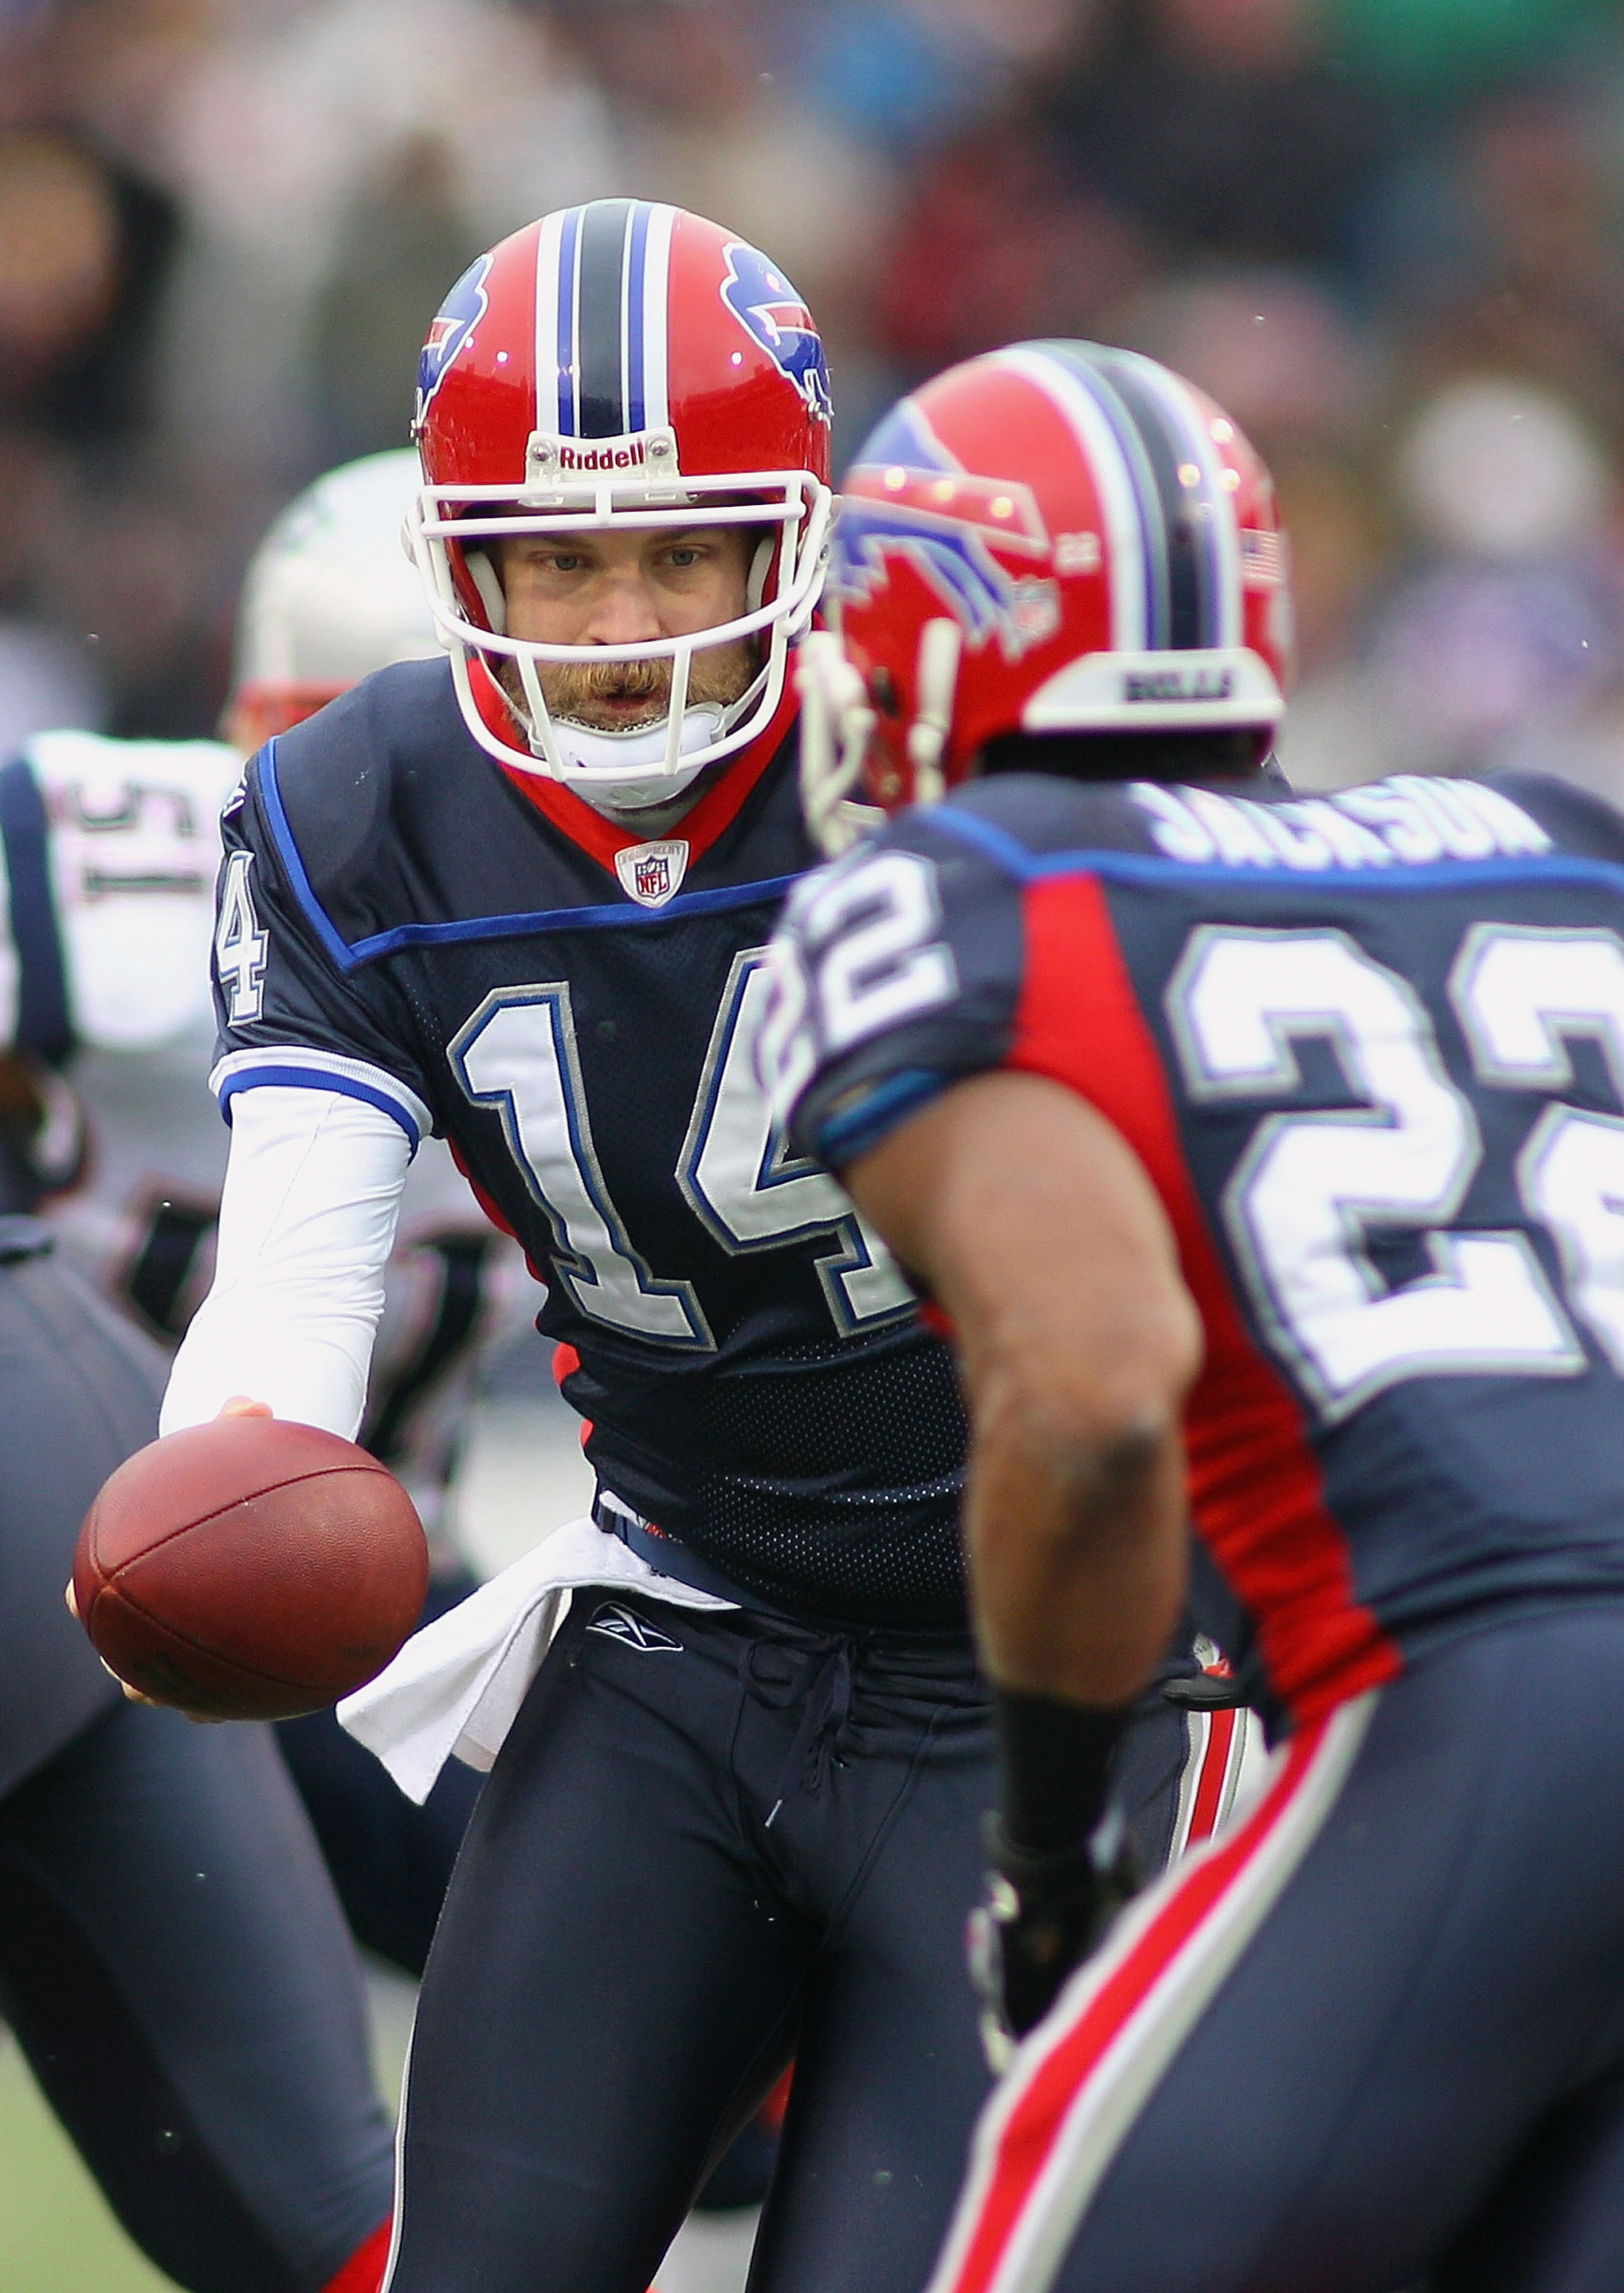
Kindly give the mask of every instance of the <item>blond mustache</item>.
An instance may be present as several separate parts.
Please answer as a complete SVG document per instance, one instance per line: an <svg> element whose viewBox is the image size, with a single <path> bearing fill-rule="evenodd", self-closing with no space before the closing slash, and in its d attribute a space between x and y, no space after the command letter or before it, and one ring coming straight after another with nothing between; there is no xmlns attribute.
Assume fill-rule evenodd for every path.
<svg viewBox="0 0 1624 2293"><path fill-rule="evenodd" d="M648 703L641 722L655 723L668 714L673 676L669 660L642 660L591 665L560 662L538 664L538 674L550 714L558 720L580 722L590 727L602 722L605 703L636 700ZM686 705L730 705L744 694L756 674L754 649L743 642L695 651L691 661ZM521 693L514 663L504 661L501 680L514 698ZM618 729L627 729L623 719L616 719Z"/></svg>

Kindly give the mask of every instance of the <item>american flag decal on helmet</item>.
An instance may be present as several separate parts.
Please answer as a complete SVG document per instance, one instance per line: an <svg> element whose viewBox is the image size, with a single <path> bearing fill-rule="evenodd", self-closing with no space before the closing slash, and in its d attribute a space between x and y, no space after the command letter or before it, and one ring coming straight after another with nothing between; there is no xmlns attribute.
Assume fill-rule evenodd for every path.
<svg viewBox="0 0 1624 2293"><path fill-rule="evenodd" d="M1242 579L1248 587L1273 589L1282 586L1286 578L1286 550L1282 536L1277 532L1242 528L1239 535Z"/></svg>

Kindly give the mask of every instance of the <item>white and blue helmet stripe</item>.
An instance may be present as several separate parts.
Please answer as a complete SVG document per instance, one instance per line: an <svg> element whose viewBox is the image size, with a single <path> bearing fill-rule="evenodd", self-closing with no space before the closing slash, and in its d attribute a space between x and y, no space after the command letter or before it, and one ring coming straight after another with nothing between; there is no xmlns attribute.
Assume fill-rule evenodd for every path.
<svg viewBox="0 0 1624 2293"><path fill-rule="evenodd" d="M674 207L660 203L620 199L599 200L550 215L538 236L536 304L537 430L545 434L585 439L624 436L665 427L669 423L667 354L667 319Z"/></svg>
<svg viewBox="0 0 1624 2293"><path fill-rule="evenodd" d="M1046 342L1019 344L992 355L991 363L1017 371L1046 393L1076 433L1103 497L1112 571L1114 649L1169 652L1230 648L1241 643L1240 549L1235 513L1208 424L1197 401L1174 374L1135 352L1093 344Z"/></svg>

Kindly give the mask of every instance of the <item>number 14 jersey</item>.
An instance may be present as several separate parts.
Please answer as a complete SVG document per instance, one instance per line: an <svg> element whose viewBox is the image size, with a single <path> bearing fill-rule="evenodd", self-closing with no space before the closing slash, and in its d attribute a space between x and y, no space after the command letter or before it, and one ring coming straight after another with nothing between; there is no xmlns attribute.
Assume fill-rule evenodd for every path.
<svg viewBox="0 0 1624 2293"><path fill-rule="evenodd" d="M637 844L553 783L510 778L465 733L443 661L386 669L262 751L226 821L215 961L222 1032L215 1082L222 1100L262 1082L294 1082L351 1092L384 1107L410 1132L443 1132L489 1209L517 1236L548 1292L538 1325L559 1343L565 1395L589 1422L588 1456L612 1495L751 1593L812 1618L937 1630L963 1622L956 1518L965 1429L950 1356L920 1325L901 1274L828 1172L792 1153L768 1110L753 1057L766 944L790 880L808 865L788 721L731 764L670 836Z"/></svg>
<svg viewBox="0 0 1624 2293"><path fill-rule="evenodd" d="M1205 1328L1206 1362L1185 1414L1195 1525L1255 1624L1264 1698L1303 1719L1386 1677L1421 1649L1500 1617L1624 1592L1624 820L1556 783L1392 781L1318 800L1021 776L975 783L934 811L912 813L794 895L774 968L780 981L765 1041L799 1143L839 1168L957 1077L1000 1065L1049 1075L1090 1100L1131 1143L1160 1193Z"/></svg>

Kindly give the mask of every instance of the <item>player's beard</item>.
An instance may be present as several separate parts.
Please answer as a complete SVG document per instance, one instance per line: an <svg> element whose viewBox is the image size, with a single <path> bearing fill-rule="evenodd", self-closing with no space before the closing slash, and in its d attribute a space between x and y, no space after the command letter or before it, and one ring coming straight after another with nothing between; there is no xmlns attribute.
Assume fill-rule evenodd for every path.
<svg viewBox="0 0 1624 2293"><path fill-rule="evenodd" d="M669 711L674 668L668 660L649 659L584 665L552 661L537 665L541 686L552 719L607 733L639 731L664 721ZM691 656L685 705L730 706L742 697L757 675L756 648L752 641L741 639L722 645L696 649ZM501 663L500 678L511 699L523 709L523 693L515 662L507 659ZM612 706L614 702L642 704L634 708Z"/></svg>

